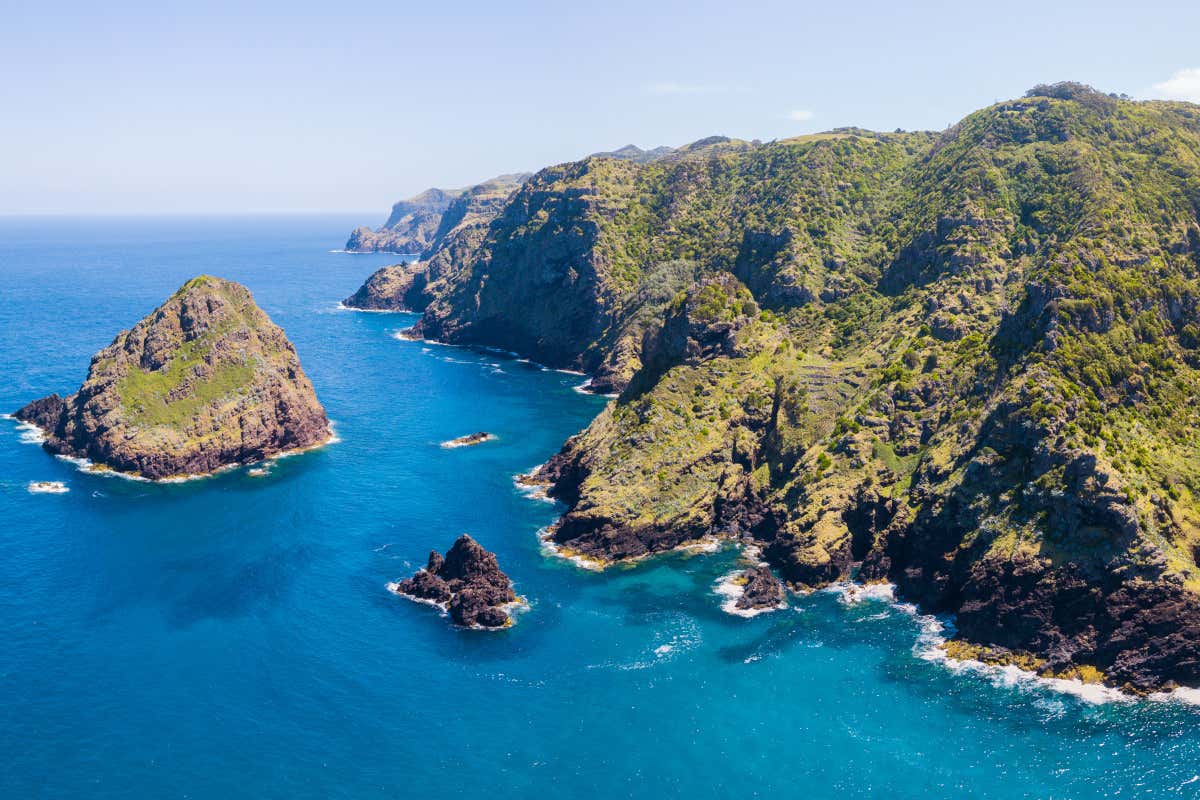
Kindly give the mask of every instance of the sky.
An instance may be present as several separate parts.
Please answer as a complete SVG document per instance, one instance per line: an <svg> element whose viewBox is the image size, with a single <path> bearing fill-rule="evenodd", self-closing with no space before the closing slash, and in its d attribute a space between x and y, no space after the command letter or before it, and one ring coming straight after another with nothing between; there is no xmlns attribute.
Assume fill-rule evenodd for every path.
<svg viewBox="0 0 1200 800"><path fill-rule="evenodd" d="M853 2L568 2L303 2L97 2L0 0L0 214L362 213L364 222L381 224L391 203L430 186L461 187L503 172L527 171L625 145L679 145L713 134L767 140L851 125L875 129L944 129L975 109L1019 95L1036 83L1072 79L1136 97L1200 100L1200 2L1137 2Z"/></svg>

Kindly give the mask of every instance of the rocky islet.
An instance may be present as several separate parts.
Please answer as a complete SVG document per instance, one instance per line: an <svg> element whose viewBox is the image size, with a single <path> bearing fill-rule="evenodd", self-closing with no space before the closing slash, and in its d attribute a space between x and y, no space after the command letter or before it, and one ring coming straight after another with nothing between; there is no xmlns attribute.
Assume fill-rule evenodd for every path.
<svg viewBox="0 0 1200 800"><path fill-rule="evenodd" d="M396 594L435 605L447 611L455 624L468 628L497 629L511 625L512 618L509 612L518 601L510 579L500 568L496 556L466 534L462 534L444 555L431 551L426 566L411 577L388 586Z"/></svg>
<svg viewBox="0 0 1200 800"><path fill-rule="evenodd" d="M84 382L76 394L63 398L55 394L32 402L15 412L14 417L42 429L43 447L51 453L90 460L94 467L154 480L203 475L232 465L260 461L282 453L316 447L329 441L332 435L328 419L286 335L257 307L249 290L239 284L207 275L188 281L162 305L94 356Z"/></svg>

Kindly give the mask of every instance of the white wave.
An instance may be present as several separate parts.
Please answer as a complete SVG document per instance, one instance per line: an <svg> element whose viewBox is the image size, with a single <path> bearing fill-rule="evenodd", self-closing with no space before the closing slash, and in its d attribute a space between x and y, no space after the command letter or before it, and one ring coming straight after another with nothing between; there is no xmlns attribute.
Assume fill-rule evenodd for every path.
<svg viewBox="0 0 1200 800"><path fill-rule="evenodd" d="M32 423L19 420L10 414L0 414L0 419L17 422L16 429L19 435L19 441L24 444L34 444L41 445L46 439L46 433L38 426Z"/></svg>
<svg viewBox="0 0 1200 800"><path fill-rule="evenodd" d="M265 477L270 475L269 469L262 467L253 467L247 470L247 475L251 477Z"/></svg>
<svg viewBox="0 0 1200 800"><path fill-rule="evenodd" d="M1154 693L1148 696L1148 699L1160 702L1177 702L1183 704L1195 706L1200 706L1200 688L1184 687L1178 687L1170 691Z"/></svg>
<svg viewBox="0 0 1200 800"><path fill-rule="evenodd" d="M224 465L208 473L179 475L156 479L117 470L102 464L98 464L87 458L59 454L55 454L56 458L75 465L78 471L88 474L109 478L118 478L137 482L167 484L178 484L207 479L225 472L251 466L249 473L257 477L262 476L254 473L254 469L268 470L275 461L295 456L341 442L334 428L335 423L330 421L330 436L322 442L308 447L297 448L277 453L259 462L254 462L250 464L236 463Z"/></svg>
<svg viewBox="0 0 1200 800"><path fill-rule="evenodd" d="M556 500L548 495L549 483L541 483L523 482L521 478L527 478L537 474L543 465L538 465L525 472L513 476L513 483L517 490L527 498L556 505Z"/></svg>
<svg viewBox="0 0 1200 800"><path fill-rule="evenodd" d="M592 390L593 380L590 376L587 380L573 387L574 391L580 394L598 396L611 399L619 396L619 393L603 393Z"/></svg>
<svg viewBox="0 0 1200 800"><path fill-rule="evenodd" d="M600 561L578 554L572 554L565 551L558 543L554 542L552 537L553 533L550 527L546 527L539 530L537 535L541 544L540 548L542 555L562 559L570 562L583 569L590 571L603 571L607 565Z"/></svg>
<svg viewBox="0 0 1200 800"><path fill-rule="evenodd" d="M344 301L339 301L334 310L361 313L392 314L410 314L417 313L406 309L374 309L354 307L345 305Z"/></svg>
<svg viewBox="0 0 1200 800"><path fill-rule="evenodd" d="M930 615L913 614L921 629L913 649L914 654L923 660L938 664L956 674L972 673L985 677L996 687L1026 692L1044 690L1071 696L1088 703L1097 704L1135 701L1135 697L1118 689L1101 684L1085 682L1079 679L1046 677L1013 665L991 665L974 659L955 659L950 657L942 647L953 632L953 624ZM913 607L909 604L896 604L897 609L906 612Z"/></svg>
<svg viewBox="0 0 1200 800"><path fill-rule="evenodd" d="M400 586L398 582L390 582L385 585L387 591L413 602L431 606L438 609L444 617L447 613L450 604L420 597L400 591Z"/></svg>
<svg viewBox="0 0 1200 800"><path fill-rule="evenodd" d="M46 435L42 429L35 425L25 422L20 422L17 427L19 434L19 442L26 444L32 444L39 445L46 441Z"/></svg>
<svg viewBox="0 0 1200 800"><path fill-rule="evenodd" d="M63 494L70 491L66 484L60 481L30 481L27 486L27 491L33 494Z"/></svg>
<svg viewBox="0 0 1200 800"><path fill-rule="evenodd" d="M826 587L822 591L835 594L840 604L848 606L854 606L866 602L880 602L895 603L895 586L889 583L880 583L864 584L845 581L832 584Z"/></svg>

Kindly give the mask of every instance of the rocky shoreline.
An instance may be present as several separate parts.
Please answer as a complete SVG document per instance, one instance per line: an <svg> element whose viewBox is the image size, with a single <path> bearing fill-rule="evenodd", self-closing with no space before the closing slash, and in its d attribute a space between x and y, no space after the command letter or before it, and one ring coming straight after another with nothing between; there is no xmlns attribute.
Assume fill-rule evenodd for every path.
<svg viewBox="0 0 1200 800"><path fill-rule="evenodd" d="M596 569L716 539L753 544L786 586L801 592L849 580L886 581L924 610L958 619L957 641L1017 659L1036 658L1052 674L1086 673L1139 692L1200 683L1200 445L1188 398L1200 395L1195 265L1200 217L1176 200L1200 177L1187 159L1155 156L1135 131L1152 128L1184 150L1200 147L1200 116L1187 104L1127 101L1075 84L1058 84L980 110L941 134L849 130L767 144L707 139L648 164L600 156L545 169L429 250L417 272L376 280L421 317L408 336L456 344L498 347L593 376L590 390L620 395L528 481L567 508L542 536L546 550ZM1085 183L1062 183L1055 175L1087 173ZM1025 169L1050 157L1062 170Z"/></svg>

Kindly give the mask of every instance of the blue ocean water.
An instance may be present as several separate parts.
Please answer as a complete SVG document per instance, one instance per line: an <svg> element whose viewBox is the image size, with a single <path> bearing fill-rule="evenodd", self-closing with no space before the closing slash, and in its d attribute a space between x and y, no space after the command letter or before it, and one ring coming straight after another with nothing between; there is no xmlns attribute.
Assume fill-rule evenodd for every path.
<svg viewBox="0 0 1200 800"><path fill-rule="evenodd" d="M598 411L604 400L573 391L581 379L490 354L396 340L412 316L339 311L336 303L390 257L331 254L358 219L277 217L249 219L0 219L0 411L79 385L91 355L195 274L210 273L244 282L293 342L342 439L335 446L277 462L264 479L240 470L185 484L154 485L86 474L22 441L13 422L0 425L0 798L367 798L399 796L1053 798L1200 796L1200 709L1177 702L1093 703L1035 685L952 671L919 655L931 621L881 599L847 605L832 591L792 600L792 609L747 620L723 614L712 586L734 565L736 553L665 557L631 569L593 574L540 554L536 532L555 517L555 508L517 492L511 476L544 460ZM408 574L465 530L494 551L532 607L512 629L494 634L452 629L435 610L389 595L384 584ZM447 451L438 442L477 430L495 431L498 442ZM29 494L33 480L64 480L67 495Z"/></svg>

